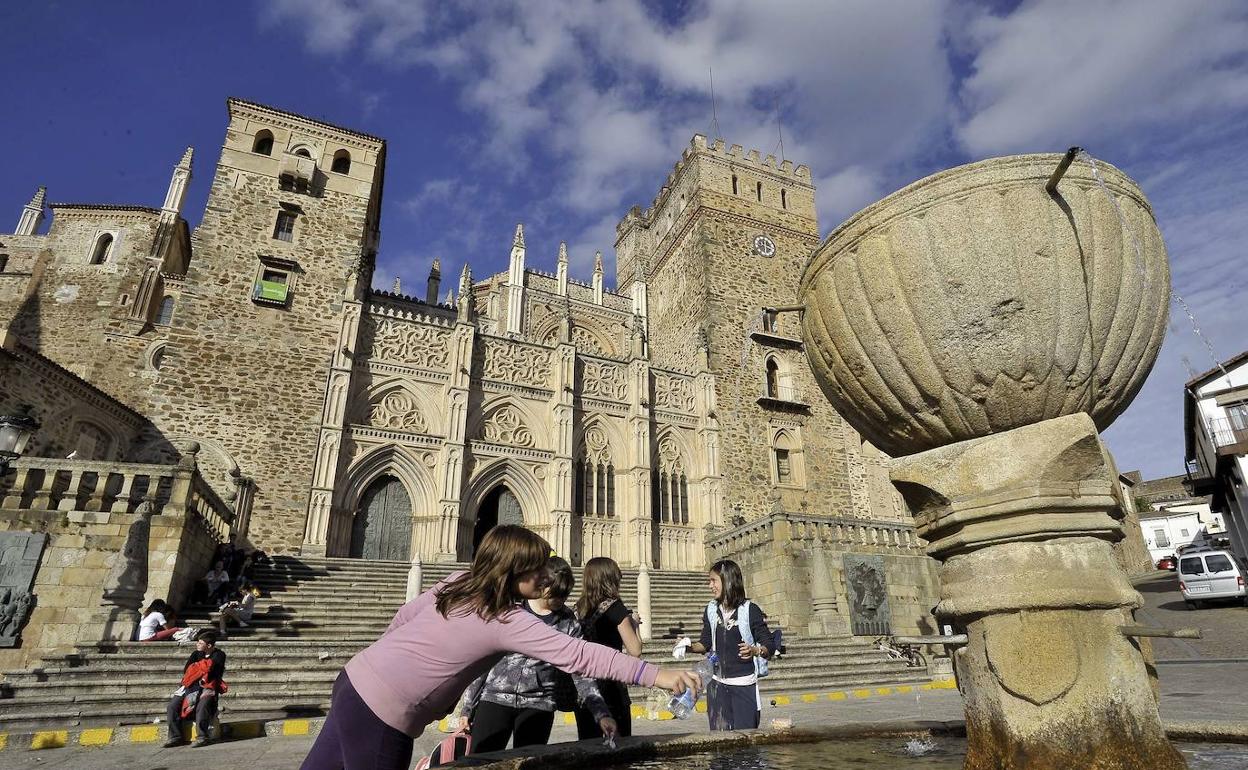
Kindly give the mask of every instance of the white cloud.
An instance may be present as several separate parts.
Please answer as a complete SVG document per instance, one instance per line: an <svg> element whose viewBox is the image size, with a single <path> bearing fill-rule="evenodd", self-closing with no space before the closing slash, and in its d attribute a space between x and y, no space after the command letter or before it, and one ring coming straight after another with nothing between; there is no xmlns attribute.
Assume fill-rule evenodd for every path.
<svg viewBox="0 0 1248 770"><path fill-rule="evenodd" d="M1186 3L1163 0L1055 0L1026 3L1005 17L983 12L971 18L965 34L974 53L973 72L961 85L960 95L966 114L956 134L972 155L1058 149L1072 144L1104 142L1123 131L1138 131L1144 125L1221 114L1248 106L1248 5L1232 0Z"/></svg>

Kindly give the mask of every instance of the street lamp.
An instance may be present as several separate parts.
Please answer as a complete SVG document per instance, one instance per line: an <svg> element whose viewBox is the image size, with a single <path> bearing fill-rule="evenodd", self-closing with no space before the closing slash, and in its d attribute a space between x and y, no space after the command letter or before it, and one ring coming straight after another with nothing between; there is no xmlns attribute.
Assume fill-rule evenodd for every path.
<svg viewBox="0 0 1248 770"><path fill-rule="evenodd" d="M10 463L15 460L23 454L31 438L40 425L32 414L31 406L23 405L18 408L16 415L0 415L0 473L6 472Z"/></svg>

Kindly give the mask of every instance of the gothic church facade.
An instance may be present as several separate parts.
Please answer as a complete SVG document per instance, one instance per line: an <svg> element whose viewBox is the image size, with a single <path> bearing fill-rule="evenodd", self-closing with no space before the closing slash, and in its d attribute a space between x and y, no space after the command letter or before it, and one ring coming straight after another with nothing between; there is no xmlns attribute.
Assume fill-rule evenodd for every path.
<svg viewBox="0 0 1248 770"><path fill-rule="evenodd" d="M373 289L386 156L385 140L263 105L231 98L226 133L201 223L192 232L181 213L194 155L185 152L161 207L53 203L51 226L41 233L47 203L41 188L11 235L0 235L0 318L9 348L32 351L69 370L117 404L116 417L72 404L46 408L33 452L108 461L170 461L186 440L197 442L199 469L236 512L235 533L268 551L422 561L465 561L488 528L509 521L533 528L576 564L603 554L627 566L688 570L704 568L715 535L777 512L904 526L909 518L887 480L884 456L862 441L822 397L805 360L797 314L770 311L793 302L802 269L819 239L810 169L694 136L648 208L628 211L617 226L614 289L608 288L600 257L589 283L570 277L566 249L541 258L527 250L522 226L515 229L506 272L478 279L466 267L447 295L436 263L422 297ZM21 389L0 383L0 410L13 407Z"/></svg>

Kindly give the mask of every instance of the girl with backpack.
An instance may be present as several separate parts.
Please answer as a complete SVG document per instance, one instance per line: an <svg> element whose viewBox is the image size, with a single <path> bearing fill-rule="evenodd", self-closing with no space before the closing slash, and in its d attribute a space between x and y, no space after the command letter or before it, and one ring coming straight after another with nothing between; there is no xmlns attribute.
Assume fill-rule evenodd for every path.
<svg viewBox="0 0 1248 770"><path fill-rule="evenodd" d="M772 656L773 635L767 625L765 613L746 597L741 569L733 560L720 560L711 567L708 574L708 584L714 599L706 605L700 641L691 643L687 637L678 641L672 655L678 659L683 657L686 648L698 653L716 653L718 660L713 682L707 684L707 712L711 731L722 731L758 728L761 720L761 699L758 688L758 678L767 675L767 659Z"/></svg>
<svg viewBox="0 0 1248 770"><path fill-rule="evenodd" d="M623 652L638 659L642 652L642 644L637 631L638 624L633 612L620 600L621 571L617 563L609 557L595 557L586 562L583 572L583 592L576 607L585 639ZM631 703L626 684L616 680L599 678L596 684L618 728L618 734L626 737L631 735ZM575 713L579 740L602 737L598 719L586 708L577 708Z"/></svg>
<svg viewBox="0 0 1248 770"><path fill-rule="evenodd" d="M381 638L352 658L334 684L329 716L302 766L302 770L406 770L411 764L414 738L453 709L462 692L473 680L493 667L507 653L518 652L579 675L658 687L674 692L701 688L700 679L692 672L661 668L560 632L517 605L524 600L541 598L549 578L547 564L552 549L538 534L519 526L502 525L492 528L478 546L471 568L448 578L401 607Z"/></svg>
<svg viewBox="0 0 1248 770"><path fill-rule="evenodd" d="M505 657L486 674L476 680L465 693L460 718L460 729L471 727L472 754L504 750L511 739L513 748L547 744L552 729L555 711L573 711L582 703L591 711L605 734L615 735L617 727L593 679L570 676L541 661L516 653ZM581 625L572 609L564 604L575 585L575 577L568 561L552 556L548 565L551 581L541 599L528 599L524 607L561 633L581 638Z"/></svg>

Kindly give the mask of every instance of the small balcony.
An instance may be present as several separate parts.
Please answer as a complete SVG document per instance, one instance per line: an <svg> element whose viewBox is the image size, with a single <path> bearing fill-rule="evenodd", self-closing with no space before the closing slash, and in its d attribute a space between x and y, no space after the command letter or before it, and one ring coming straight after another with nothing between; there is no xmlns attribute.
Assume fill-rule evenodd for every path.
<svg viewBox="0 0 1248 770"><path fill-rule="evenodd" d="M760 405L767 406L794 409L807 409L811 406L806 396L799 388L785 385L774 385L767 388L757 400Z"/></svg>
<svg viewBox="0 0 1248 770"><path fill-rule="evenodd" d="M1215 418L1208 421L1207 426L1209 436L1219 455L1248 454L1248 426L1241 421L1227 418Z"/></svg>
<svg viewBox="0 0 1248 770"><path fill-rule="evenodd" d="M286 152L281 158L278 178L299 187L310 185L315 180L317 168L314 159Z"/></svg>

